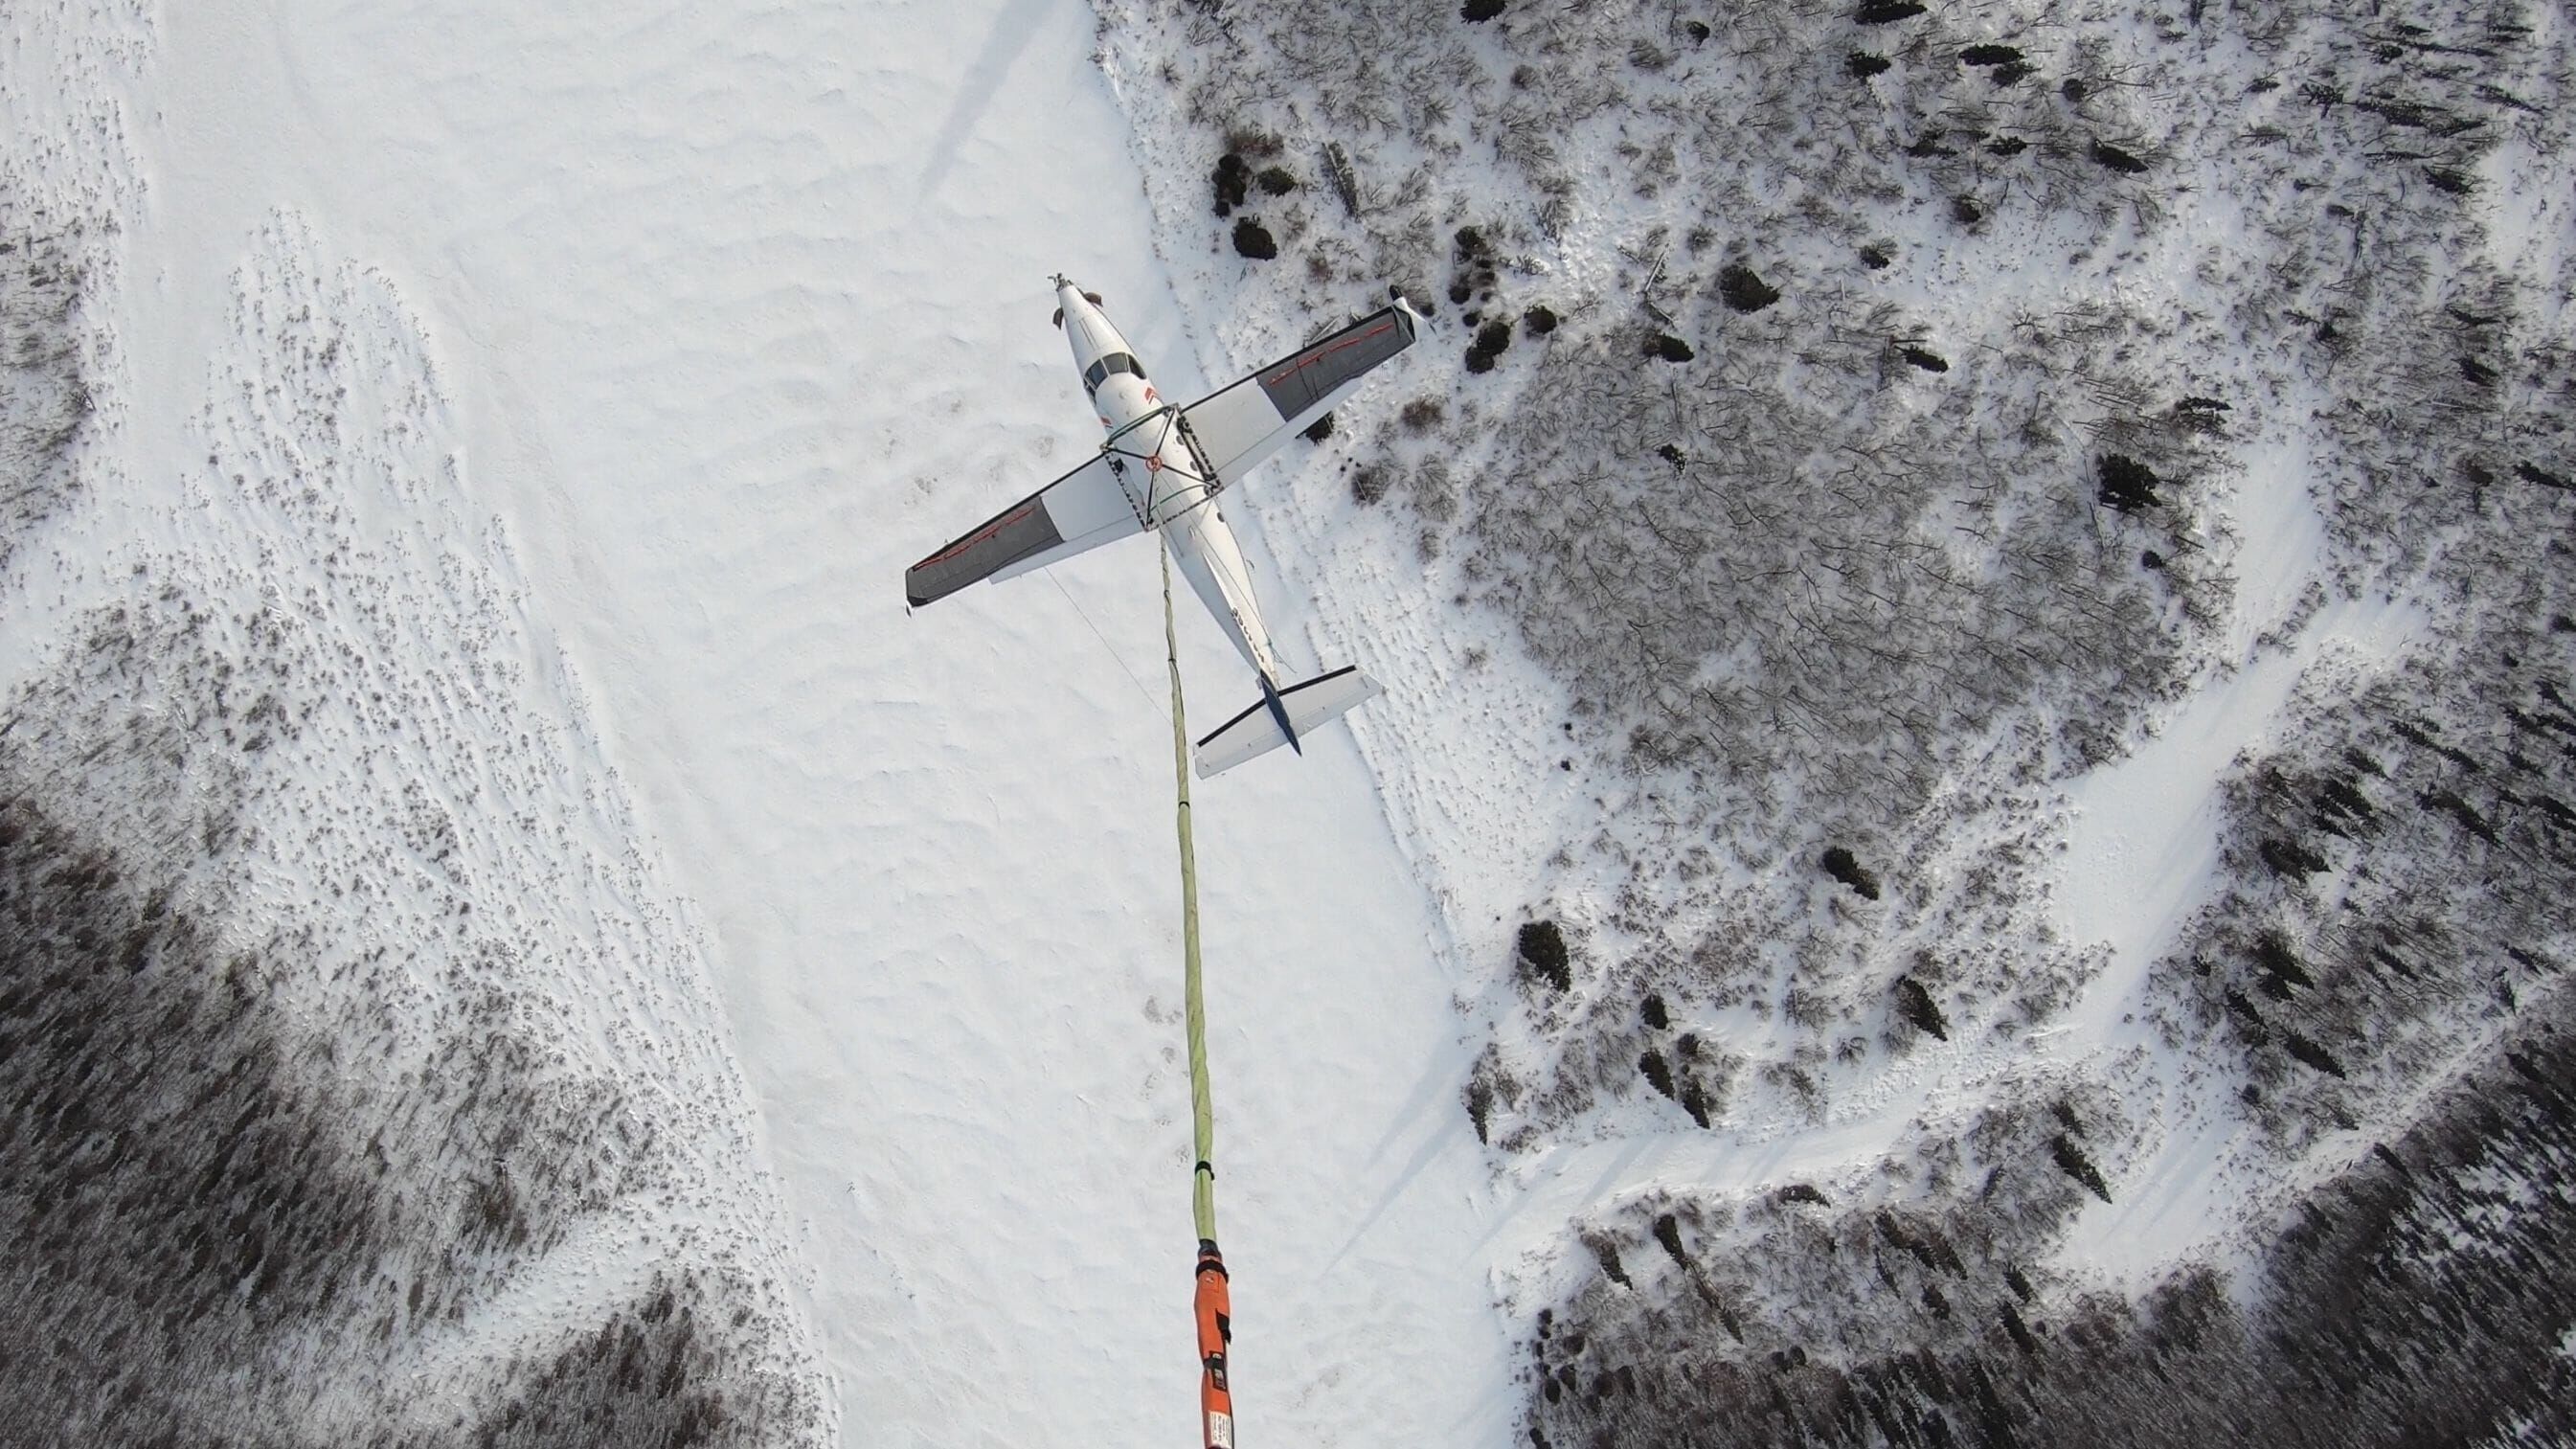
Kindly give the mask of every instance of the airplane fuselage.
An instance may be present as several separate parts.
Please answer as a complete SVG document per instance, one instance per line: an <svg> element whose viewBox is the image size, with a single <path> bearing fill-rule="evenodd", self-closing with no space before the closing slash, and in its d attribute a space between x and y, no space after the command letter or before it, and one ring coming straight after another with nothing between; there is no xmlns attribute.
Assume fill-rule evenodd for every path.
<svg viewBox="0 0 2576 1449"><path fill-rule="evenodd" d="M1252 587L1250 571L1215 496L1226 480L1210 477L1173 408L1166 404L1118 330L1078 287L1058 279L1062 327L1095 412L1107 432L1122 488L1146 525L1158 532L1180 572L1269 690L1281 675Z"/></svg>

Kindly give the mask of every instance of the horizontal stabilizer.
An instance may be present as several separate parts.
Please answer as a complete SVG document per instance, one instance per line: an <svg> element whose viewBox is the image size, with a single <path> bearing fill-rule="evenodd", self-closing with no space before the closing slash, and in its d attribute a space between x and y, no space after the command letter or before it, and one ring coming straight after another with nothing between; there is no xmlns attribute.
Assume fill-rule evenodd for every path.
<svg viewBox="0 0 2576 1449"><path fill-rule="evenodd" d="M1289 733L1281 731L1281 718L1298 739L1381 693L1380 685L1351 665L1265 696L1197 743L1197 774L1205 779L1293 741Z"/></svg>

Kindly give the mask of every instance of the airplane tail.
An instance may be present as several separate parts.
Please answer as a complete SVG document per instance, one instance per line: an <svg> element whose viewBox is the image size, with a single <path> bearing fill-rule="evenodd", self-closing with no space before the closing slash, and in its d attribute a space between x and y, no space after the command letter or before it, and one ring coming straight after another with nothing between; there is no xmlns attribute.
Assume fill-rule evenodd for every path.
<svg viewBox="0 0 2576 1449"><path fill-rule="evenodd" d="M1302 752L1301 737L1381 693L1381 686L1354 666L1347 666L1281 690L1263 678L1263 697L1197 743L1197 775L1206 779L1285 744Z"/></svg>

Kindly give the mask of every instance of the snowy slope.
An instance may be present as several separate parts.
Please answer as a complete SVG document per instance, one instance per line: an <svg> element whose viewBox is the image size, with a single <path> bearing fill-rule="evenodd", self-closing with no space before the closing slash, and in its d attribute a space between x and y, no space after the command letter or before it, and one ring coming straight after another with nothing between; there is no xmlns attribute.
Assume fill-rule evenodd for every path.
<svg viewBox="0 0 2576 1449"><path fill-rule="evenodd" d="M455 568L510 570L505 628L564 682L511 717L605 768L597 824L682 897L716 994L687 1028L732 1038L804 1269L799 1294L851 1442L1183 1442L1191 1431L1185 1082L1179 1068L1177 924L1152 551L1138 546L904 617L896 575L927 546L1077 459L1093 428L1047 321L1046 273L1060 267L1103 293L1170 393L1187 394L1199 371L1152 250L1124 127L1089 59L1090 15L1079 3L924 4L852 10L786 6L644 15L624 6L205 4L164 13L154 62L124 83L143 192L117 306L132 379L115 451L140 491L82 527L80 546L105 554L184 507L207 364L272 310L360 304L293 285L226 302L236 267L352 268L371 307L416 321L442 476L364 503L368 533L400 548L434 512ZM1454 1103L1467 1065L1440 972L1442 929L1389 838L1347 738L1207 786L1199 804L1225 1245L1235 1270L1240 1411L1267 1441L1502 1443L1512 1424L1501 1331L1478 1260L1482 1159ZM1231 713L1250 684L1204 622L1184 617L1185 665L1200 720ZM716 1219L758 1238L763 1184L740 1179ZM628 1007L613 991L592 1005L612 1037ZM458 813L518 808L506 790Z"/></svg>
<svg viewBox="0 0 2576 1449"><path fill-rule="evenodd" d="M1198 327L1241 361L1398 281L1435 311L1421 367L1253 507L1322 629L1398 686L1355 725L1406 850L1451 921L1464 1015L1493 1041L1478 1070L1517 1229L1490 1263L1555 1381L1530 1406L1544 1433L1651 1442L1702 1413L1756 1443L1840 1391L1952 1335L2016 1364L2036 1332L2215 1265L2247 1300L2297 1204L2368 1186L2451 1086L2539 1015L2555 935L2519 921L2428 941L2485 989L2442 1004L2337 953L2404 918L2374 879L2476 900L2499 871L2534 880L2564 818L2495 781L2546 779L2564 659L2562 432L2565 266L2550 236L2563 127L2515 94L2564 83L2555 11L2422 6L2387 34L2335 12L1927 7L1499 6L1499 17L1369 0L1300 12L1103 0L1106 63L1145 146L1156 228ZM2335 722L2385 717L2460 774L2387 785L2390 812L2450 800L2473 836L2510 812L2520 853L2402 861L2360 850L2305 872L2257 856L2245 796L2277 794L2267 852L2297 830L2344 850L2287 785L2248 785ZM2015 571L2055 549L2060 580L2109 583L2047 638L2133 617L1992 713L1944 715L1949 684L1985 674L1973 615L1918 650L1916 581L1851 562L1903 553L1956 562L2016 618ZM1862 516L1941 469L1943 427L1966 416L1971 462L1934 492L1959 502L2036 479L2019 517L2073 499L2072 528L1973 558L2012 524L1936 506L1890 530ZM1988 1257L1942 1267L1950 1300L1866 1271L1876 1212L1938 1216L1956 1201ZM2270 1037L2214 1020L2227 993L2286 1002L2308 979L2254 982L2244 962L2288 939L2370 1002L2328 1022L2304 1001ZM2174 495L2143 514L2093 490L2110 453L2153 443ZM2502 638L2488 710L2438 715L2419 682L2467 663ZM1514 929L1534 916L1563 925L1575 965L1557 984L1513 963ZM1847 692L1800 702L1769 653L1859 659ZM1887 878L1854 895L1818 869L1823 845L1855 845ZM2347 1075L2305 1030L2389 1069L2320 1108L2314 1086ZM1836 776L1807 742L1857 721L1862 766ZM1871 735L1872 701L1888 690L1934 702ZM1210 208L1244 157L1281 180ZM1779 284L1768 302L1723 295L1738 263ZM1629 1413L1602 1386L1633 1370L1657 1396ZM2441 169L2484 141L2510 128L2471 182ZM1694 1060L1714 1083L1695 1108L1673 1081ZM1810 624L1857 595L1876 625ZM1779 516L1850 520L1783 543ZM1742 1398L1696 1389L1742 1366ZM1278 258L1245 260L1255 221Z"/></svg>

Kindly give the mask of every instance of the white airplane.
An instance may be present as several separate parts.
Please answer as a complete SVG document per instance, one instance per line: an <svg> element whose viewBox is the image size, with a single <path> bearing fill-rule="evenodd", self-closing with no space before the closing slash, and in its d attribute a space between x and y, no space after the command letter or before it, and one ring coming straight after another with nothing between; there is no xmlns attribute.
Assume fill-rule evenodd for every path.
<svg viewBox="0 0 2576 1449"><path fill-rule="evenodd" d="M1400 300L1192 404L1178 408L1163 401L1127 343L1100 310L1099 299L1058 275L1056 316L1107 436L1097 456L910 567L905 577L908 602L923 606L979 581L1012 578L1123 537L1158 529L1175 564L1261 680L1262 698L1197 743L1197 772L1208 777L1285 744L1302 754L1301 737L1381 692L1374 680L1350 666L1286 687L1237 542L1216 501L1220 492L1356 391L1366 373L1413 343L1420 317Z"/></svg>

